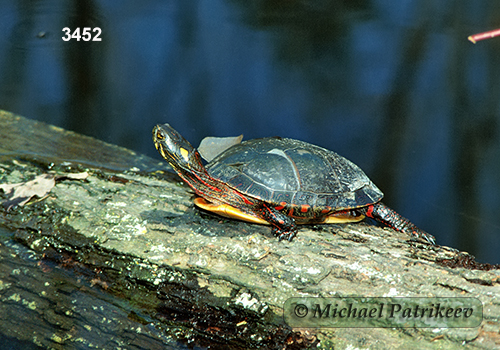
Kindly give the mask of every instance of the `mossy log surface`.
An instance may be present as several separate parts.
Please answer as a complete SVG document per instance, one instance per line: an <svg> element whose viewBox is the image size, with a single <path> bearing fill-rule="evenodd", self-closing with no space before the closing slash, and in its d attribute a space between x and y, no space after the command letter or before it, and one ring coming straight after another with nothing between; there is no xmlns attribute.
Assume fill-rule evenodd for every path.
<svg viewBox="0 0 500 350"><path fill-rule="evenodd" d="M0 111L0 183L22 183L44 174L89 173L87 179L77 180L62 177L44 198L33 198L27 205L0 208L0 225L13 232L14 245L5 239L0 244L0 333L45 347L92 346L99 348L177 348L212 345L218 348L330 348L411 349L500 348L500 271L497 266L476 263L470 255L450 248L409 241L407 236L390 229L377 227L364 222L357 224L301 226L297 237L291 242L280 242L272 236L269 227L225 219L196 209L191 202L195 195L170 169L167 164L100 141ZM292 329L283 322L283 306L288 297L475 297L483 303L483 320L478 328L352 328ZM74 280L73 289L84 295L92 295L111 302L92 312L92 307L55 284L42 281L44 274L61 274ZM30 254L21 267L9 261L12 254ZM29 335L24 330L29 319L31 328ZM7 194L0 193L2 200L7 200Z"/></svg>

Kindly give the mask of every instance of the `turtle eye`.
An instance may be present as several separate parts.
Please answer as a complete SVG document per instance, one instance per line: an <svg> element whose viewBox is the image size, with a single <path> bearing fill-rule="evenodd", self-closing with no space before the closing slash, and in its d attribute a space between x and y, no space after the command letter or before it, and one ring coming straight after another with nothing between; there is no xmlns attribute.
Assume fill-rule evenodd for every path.
<svg viewBox="0 0 500 350"><path fill-rule="evenodd" d="M159 130L156 134L156 136L157 140L161 140L160 141L164 139L165 138L161 132Z"/></svg>

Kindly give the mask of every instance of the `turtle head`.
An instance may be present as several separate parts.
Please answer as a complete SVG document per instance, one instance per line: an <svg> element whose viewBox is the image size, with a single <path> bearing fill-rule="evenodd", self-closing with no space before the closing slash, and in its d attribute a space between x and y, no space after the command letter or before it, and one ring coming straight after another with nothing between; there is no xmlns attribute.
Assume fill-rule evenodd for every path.
<svg viewBox="0 0 500 350"><path fill-rule="evenodd" d="M184 171L193 172L191 171L205 172L205 169L202 163L201 158L197 150L173 128L168 124L164 124L162 125L156 125L153 130L153 140L156 148L163 158L177 171Z"/></svg>

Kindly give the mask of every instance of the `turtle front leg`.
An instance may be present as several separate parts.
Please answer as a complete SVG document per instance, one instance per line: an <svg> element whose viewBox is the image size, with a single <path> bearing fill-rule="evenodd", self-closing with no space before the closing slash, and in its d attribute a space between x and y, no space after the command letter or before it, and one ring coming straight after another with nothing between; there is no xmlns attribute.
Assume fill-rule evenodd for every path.
<svg viewBox="0 0 500 350"><path fill-rule="evenodd" d="M261 204L259 208L258 207L258 212L262 218L271 224L272 228L272 232L280 241L284 239L291 241L296 236L297 232L297 226L294 219L277 210L276 209L265 204Z"/></svg>

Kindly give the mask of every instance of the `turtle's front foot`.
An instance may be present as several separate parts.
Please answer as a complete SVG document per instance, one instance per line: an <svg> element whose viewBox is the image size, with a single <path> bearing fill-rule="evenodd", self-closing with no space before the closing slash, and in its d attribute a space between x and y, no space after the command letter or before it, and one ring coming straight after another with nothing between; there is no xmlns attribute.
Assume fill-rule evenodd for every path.
<svg viewBox="0 0 500 350"><path fill-rule="evenodd" d="M262 203L258 211L261 217L272 225L272 232L281 242L284 238L290 241L296 236L297 232L297 227L294 219L266 204Z"/></svg>
<svg viewBox="0 0 500 350"><path fill-rule="evenodd" d="M279 241L281 241L285 239L291 242L294 237L295 237L297 233L297 229L295 228L291 230L287 230L281 229L277 227L273 226L272 231L273 234L277 237Z"/></svg>

